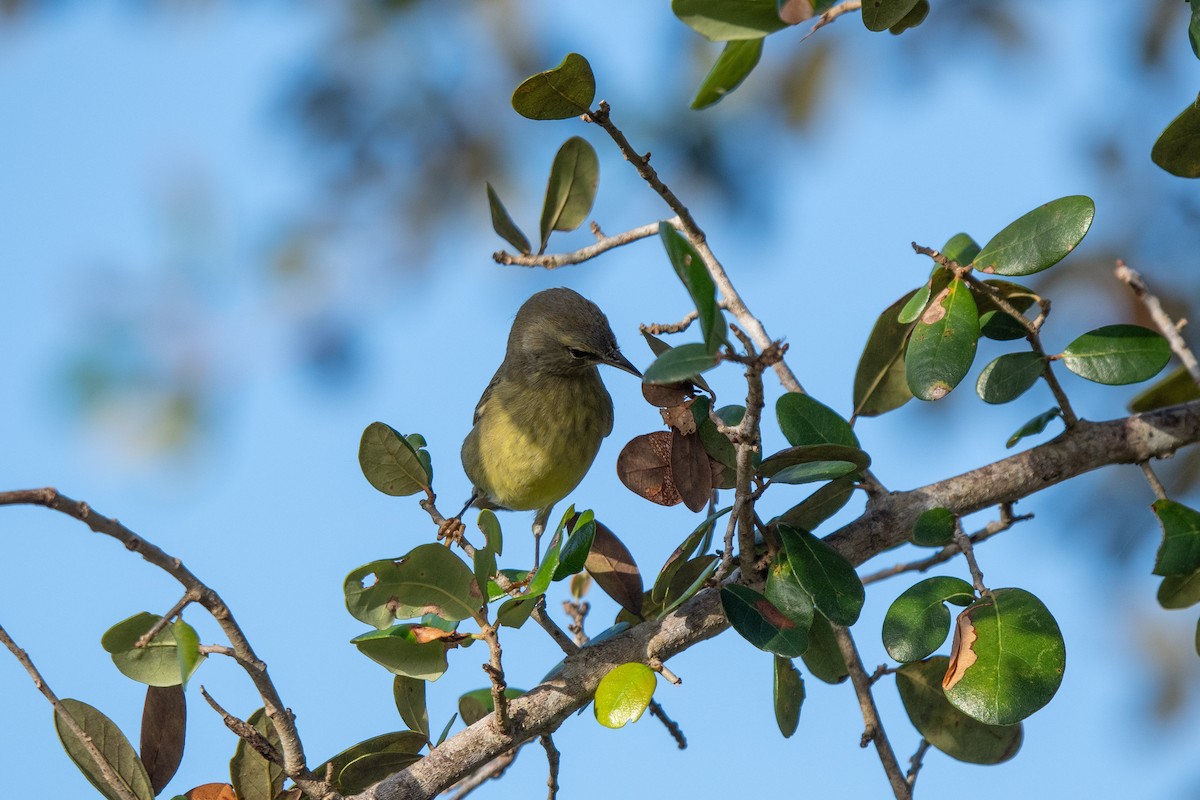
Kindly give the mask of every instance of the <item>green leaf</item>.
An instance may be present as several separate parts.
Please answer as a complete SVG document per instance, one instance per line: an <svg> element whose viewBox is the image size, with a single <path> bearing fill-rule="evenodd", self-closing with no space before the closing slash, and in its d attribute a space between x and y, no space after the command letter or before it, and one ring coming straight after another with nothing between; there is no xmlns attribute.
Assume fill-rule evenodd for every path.
<svg viewBox="0 0 1200 800"><path fill-rule="evenodd" d="M955 515L943 506L925 510L916 520L911 538L915 545L927 547L944 547L953 541L957 521Z"/></svg>
<svg viewBox="0 0 1200 800"><path fill-rule="evenodd" d="M708 397L700 396L693 400L691 408L698 435L704 448L708 455L721 464L730 469L736 470L736 448L725 435L721 433L709 415L710 401ZM720 488L734 488L721 486Z"/></svg>
<svg viewBox="0 0 1200 800"><path fill-rule="evenodd" d="M916 323L899 323L898 313L918 292L914 290L892 304L877 319L858 363L853 388L854 417L874 417L900 407L913 398L905 377L904 354L909 335Z"/></svg>
<svg viewBox="0 0 1200 800"><path fill-rule="evenodd" d="M281 767L268 761L243 739L239 738L234 755L230 762L231 783L239 800L274 800L282 790L284 779ZM264 709L260 708L247 718L247 722L266 738L278 752L281 743L274 725L267 717Z"/></svg>
<svg viewBox="0 0 1200 800"><path fill-rule="evenodd" d="M477 586L487 586L494 576L497 568L495 552L487 545L476 549L473 561L473 573Z"/></svg>
<svg viewBox="0 0 1200 800"><path fill-rule="evenodd" d="M465 725L469 726L489 715L494 711L494 700L490 688L481 688L461 695L458 702L458 716L462 718ZM510 700L523 696L527 691L514 688L506 688L503 695Z"/></svg>
<svg viewBox="0 0 1200 800"><path fill-rule="evenodd" d="M643 382L651 384L667 384L691 378L716 366L720 360L717 354L709 351L706 345L697 343L676 346L659 357L644 371Z"/></svg>
<svg viewBox="0 0 1200 800"><path fill-rule="evenodd" d="M831 684L842 683L848 676L848 671L829 622L820 612L814 614L813 623L808 633L809 641L808 649L801 656L810 673L821 681Z"/></svg>
<svg viewBox="0 0 1200 800"><path fill-rule="evenodd" d="M504 626L518 629L522 627L529 618L537 602L537 597L523 597L512 598L504 602L498 609L496 615L497 623Z"/></svg>
<svg viewBox="0 0 1200 800"><path fill-rule="evenodd" d="M914 322L920 318L928 305L930 297L940 294L955 276L953 272L940 266L935 266L931 272L929 278L924 285L917 289L900 310L897 316L897 322L907 325Z"/></svg>
<svg viewBox="0 0 1200 800"><path fill-rule="evenodd" d="M1006 448L1011 448L1024 438L1042 433L1051 421L1061 416L1060 409L1054 407L1024 423L1006 442Z"/></svg>
<svg viewBox="0 0 1200 800"><path fill-rule="evenodd" d="M855 474L860 470L854 462L840 461L822 461L797 464L781 469L772 476L771 483L796 485L817 482L829 481Z"/></svg>
<svg viewBox="0 0 1200 800"><path fill-rule="evenodd" d="M185 639L181 647L176 636L176 627L168 626L161 631L143 648L135 647L136 642L162 619L158 615L142 612L115 625L103 634L101 644L104 650L111 654L114 663L124 676L144 684L161 687L179 685L186 682L204 659L198 652L198 638L189 625L183 622Z"/></svg>
<svg viewBox="0 0 1200 800"><path fill-rule="evenodd" d="M971 605L958 615L949 667L942 682L948 700L961 711L982 722L993 725L1011 725L1027 717L1049 702L1060 685L1065 667L1065 646L1056 621L1039 599L1023 589L1008 588L996 590Z"/></svg>
<svg viewBox="0 0 1200 800"><path fill-rule="evenodd" d="M662 604L667 596L669 587L682 566L695 554L697 549L708 535L717 521L732 510L732 505L714 513L701 522L667 558L651 590L650 597L653 602Z"/></svg>
<svg viewBox="0 0 1200 800"><path fill-rule="evenodd" d="M917 27L925 20L930 11L930 6L928 0L918 0L913 7L900 21L888 28L888 31L894 35L899 35L910 29Z"/></svg>
<svg viewBox="0 0 1200 800"><path fill-rule="evenodd" d="M1162 576L1188 576L1200 569L1200 513L1182 504L1166 499L1159 499L1153 503L1152 507L1164 530L1164 538L1157 554L1153 573Z"/></svg>
<svg viewBox="0 0 1200 800"><path fill-rule="evenodd" d="M766 599L789 619L807 632L812 625L814 612L813 600L797 579L785 553L780 552L776 556L768 571L764 592Z"/></svg>
<svg viewBox="0 0 1200 800"><path fill-rule="evenodd" d="M918 398L931 401L939 400L951 391L967 373L974 359L979 335L978 310L970 291L962 280L955 278L932 302L915 325L905 354L905 374L909 389Z"/></svg>
<svg viewBox="0 0 1200 800"><path fill-rule="evenodd" d="M146 769L130 743L114 723L101 712L90 705L78 700L63 698L61 702L63 709L77 724L96 747L104 760L131 794L139 800L152 800L153 792ZM54 717L57 734L68 755L93 786L109 800L120 800L117 790L108 784L101 771L100 765L87 749L84 741L65 722L62 712L56 707Z"/></svg>
<svg viewBox="0 0 1200 800"><path fill-rule="evenodd" d="M182 686L186 687L187 682L207 656L200 654L200 646L199 637L195 629L180 617L172 624L172 630L175 638L177 662Z"/></svg>
<svg viewBox="0 0 1200 800"><path fill-rule="evenodd" d="M477 616L484 599L469 567L444 545L429 543L416 547L398 561L382 560L359 567L348 575L344 583L347 608L354 617L378 628L385 628L395 619L410 619L431 613L452 622ZM363 581L373 575L376 581L364 588Z"/></svg>
<svg viewBox="0 0 1200 800"><path fill-rule="evenodd" d="M781 431L789 443L794 446L828 444L859 448L859 442L848 422L830 408L806 394L790 392L780 396L776 404L776 413Z"/></svg>
<svg viewBox="0 0 1200 800"><path fill-rule="evenodd" d="M991 362L982 370L977 382L976 391L980 398L989 404L998 404L1012 401L1031 388L1044 373L1046 368L1046 359L1038 353L1030 351L1002 355Z"/></svg>
<svg viewBox="0 0 1200 800"><path fill-rule="evenodd" d="M797 729L802 706L805 698L805 691L802 677L790 659L775 655L774 659L773 702L776 720L780 731L785 738L790 738Z"/></svg>
<svg viewBox="0 0 1200 800"><path fill-rule="evenodd" d="M583 570L592 546L597 528L593 512L587 509L576 519L571 533L563 547L559 559L559 563L554 573L554 581L562 580Z"/></svg>
<svg viewBox="0 0 1200 800"><path fill-rule="evenodd" d="M789 26L780 17L776 0L672 0L672 10L676 17L710 41L722 41L748 39L758 39Z"/></svg>
<svg viewBox="0 0 1200 800"><path fill-rule="evenodd" d="M515 223L489 181L486 185L486 189L493 228L495 232L522 254L529 255L532 251L528 238Z"/></svg>
<svg viewBox="0 0 1200 800"><path fill-rule="evenodd" d="M1191 10L1188 31L1188 38L1194 54L1200 59L1200 0L1189 0Z"/></svg>
<svg viewBox="0 0 1200 800"><path fill-rule="evenodd" d="M1164 609L1182 609L1187 608L1200 602L1200 569L1187 576L1168 576L1164 578L1157 592L1157 600Z"/></svg>
<svg viewBox="0 0 1200 800"><path fill-rule="evenodd" d="M579 54L569 53L557 67L537 74L527 79L518 86L512 96L512 106L521 116L536 120L548 120L565 119L587 113L595 95L595 80L589 62Z"/></svg>
<svg viewBox="0 0 1200 800"><path fill-rule="evenodd" d="M717 303L715 283L699 254L690 241L673 226L666 222L659 222L659 234L672 266L687 290L696 308L701 331L708 353L715 353L726 340L727 326L722 312Z"/></svg>
<svg viewBox="0 0 1200 800"><path fill-rule="evenodd" d="M720 596L725 614L734 629L751 644L760 649L790 658L801 655L808 648L808 632L791 620L758 592L739 584L727 584L721 587Z"/></svg>
<svg viewBox="0 0 1200 800"><path fill-rule="evenodd" d="M1200 399L1200 388L1192 378L1186 367L1179 366L1134 397L1127 408L1134 413L1142 413L1194 400Z"/></svg>
<svg viewBox="0 0 1200 800"><path fill-rule="evenodd" d="M393 695L396 707L401 718L411 731L419 734L427 740L429 736L429 726L426 696L426 681L403 676L395 675L393 682Z"/></svg>
<svg viewBox="0 0 1200 800"><path fill-rule="evenodd" d="M551 231L573 231L584 222L592 207L598 186L599 174L599 162L594 148L583 138L576 136L567 140L561 147L554 158L549 178L541 217L539 254L545 251Z"/></svg>
<svg viewBox="0 0 1200 800"><path fill-rule="evenodd" d="M631 662L614 667L601 680L594 695L594 713L598 722L608 728L620 728L628 723L637 721L649 705L656 687L655 672L643 663Z"/></svg>
<svg viewBox="0 0 1200 800"><path fill-rule="evenodd" d="M880 32L893 27L906 18L920 0L864 0L862 6L862 19L867 29L876 32Z"/></svg>
<svg viewBox="0 0 1200 800"><path fill-rule="evenodd" d="M918 661L929 656L941 646L949 632L951 613L944 603L949 602L965 607L976 599L972 585L958 578L940 576L922 580L905 591L893 602L886 613L882 628L882 640L892 660L904 663Z"/></svg>
<svg viewBox="0 0 1200 800"><path fill-rule="evenodd" d="M758 471L764 477L774 479L785 470L794 466L822 462L847 462L859 470L865 470L871 465L870 456L858 447L830 444L790 447L773 454L762 461Z"/></svg>
<svg viewBox="0 0 1200 800"><path fill-rule="evenodd" d="M763 38L729 41L699 88L691 104L691 109L698 110L716 104L725 96L735 90L758 64L763 49Z"/></svg>
<svg viewBox="0 0 1200 800"><path fill-rule="evenodd" d="M698 556L688 561L679 569L669 587L663 601L663 610L656 615L660 619L670 613L703 588L716 570L720 560L716 554Z"/></svg>
<svg viewBox="0 0 1200 800"><path fill-rule="evenodd" d="M440 640L424 641L413 630L426 627L409 624L399 624L386 629L368 632L351 640L362 654L384 667L394 674L429 681L438 679L447 670L446 647Z"/></svg>
<svg viewBox="0 0 1200 800"><path fill-rule="evenodd" d="M489 509L482 509L477 518L477 525L485 537L487 547L498 556L502 555L503 547L503 541L500 523L493 511Z"/></svg>
<svg viewBox="0 0 1200 800"><path fill-rule="evenodd" d="M1140 326L1119 324L1102 327L1084 334L1070 343L1060 356L1063 363L1070 371L1090 381L1108 385L1122 385L1144 381L1159 373L1171 358L1171 349L1165 338L1156 332Z"/></svg>
<svg viewBox="0 0 1200 800"><path fill-rule="evenodd" d="M364 475L374 488L386 494L394 496L406 496L430 488L430 475L426 466L418 456L417 451L396 431L383 422L373 422L365 429L360 442L359 463Z"/></svg>
<svg viewBox="0 0 1200 800"><path fill-rule="evenodd" d="M979 312L981 335L997 341L1007 341L1025 338L1027 333L1024 323L1002 310L992 297L985 292L981 291L975 294ZM1024 286L1010 282L997 279L983 281L988 286L1000 294L1014 310L1023 313L1040 300L1039 296Z"/></svg>
<svg viewBox="0 0 1200 800"><path fill-rule="evenodd" d="M785 524L812 531L846 505L852 495L857 484L853 477L848 476L834 480L818 489L798 504L771 521L769 525Z"/></svg>
<svg viewBox="0 0 1200 800"><path fill-rule="evenodd" d="M789 562L796 579L812 598L815 606L832 622L849 627L856 622L865 598L865 590L854 569L842 555L813 534L781 524L778 529Z"/></svg>
<svg viewBox="0 0 1200 800"><path fill-rule="evenodd" d="M1012 758L1020 748L1023 738L1022 724L1001 726L982 723L964 714L948 702L941 686L941 680L946 671L949 660L943 655L925 661L906 664L896 672L896 685L907 713L916 730L933 746L955 759L973 764L998 764Z"/></svg>
<svg viewBox="0 0 1200 800"><path fill-rule="evenodd" d="M1096 206L1091 198L1081 195L1064 197L1042 205L1011 223L989 241L975 258L975 268L980 271L1008 276L1021 276L1034 274L1055 265L1074 249L1085 236L1093 221Z"/></svg>
<svg viewBox="0 0 1200 800"><path fill-rule="evenodd" d="M340 792L348 795L363 792L372 785L420 760L422 756L417 753L390 752L365 754L346 765L338 774L336 782Z"/></svg>
<svg viewBox="0 0 1200 800"><path fill-rule="evenodd" d="M1154 163L1172 175L1185 178L1200 178L1200 97L1194 102L1190 104L1165 128L1152 147L1151 158ZM1193 9L1193 23L1195 20L1195 13Z"/></svg>
<svg viewBox="0 0 1200 800"><path fill-rule="evenodd" d="M332 764L332 772L341 792L353 791L341 783L341 775L348 765L366 756L384 754L395 754L412 756L414 761L420 758L419 754L427 740L427 736L415 731L396 731L375 736L358 743L339 753L313 770L314 774L324 776ZM353 778L355 774L364 764L351 773L349 777Z"/></svg>

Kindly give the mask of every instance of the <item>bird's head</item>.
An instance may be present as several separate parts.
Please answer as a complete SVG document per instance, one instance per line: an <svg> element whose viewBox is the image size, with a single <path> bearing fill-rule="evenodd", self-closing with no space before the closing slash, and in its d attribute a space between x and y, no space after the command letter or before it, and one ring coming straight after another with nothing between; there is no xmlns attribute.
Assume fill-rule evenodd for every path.
<svg viewBox="0 0 1200 800"><path fill-rule="evenodd" d="M593 368L599 364L607 364L640 377L641 373L621 353L614 334L603 312L593 303L569 288L543 290L529 298L518 311L509 337L507 360L521 362L549 373L563 375L577 374Z"/></svg>

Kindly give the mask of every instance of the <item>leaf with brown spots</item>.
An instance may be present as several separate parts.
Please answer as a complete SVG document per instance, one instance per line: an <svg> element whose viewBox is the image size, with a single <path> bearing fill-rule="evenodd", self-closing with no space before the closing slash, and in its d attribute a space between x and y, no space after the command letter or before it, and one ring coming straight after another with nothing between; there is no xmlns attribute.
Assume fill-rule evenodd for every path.
<svg viewBox="0 0 1200 800"><path fill-rule="evenodd" d="M680 503L683 499L675 487L671 472L671 451L672 433L665 430L637 436L625 445L617 460L617 473L623 484L633 492L657 504L670 506Z"/></svg>

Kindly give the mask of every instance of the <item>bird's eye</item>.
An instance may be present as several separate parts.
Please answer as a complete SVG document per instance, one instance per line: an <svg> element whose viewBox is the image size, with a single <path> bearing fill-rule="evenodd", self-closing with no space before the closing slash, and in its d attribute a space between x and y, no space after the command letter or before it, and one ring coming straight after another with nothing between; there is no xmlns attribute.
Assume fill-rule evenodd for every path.
<svg viewBox="0 0 1200 800"><path fill-rule="evenodd" d="M593 358L592 354L584 350L578 349L579 348L567 347L568 351L572 357L578 360L584 360Z"/></svg>

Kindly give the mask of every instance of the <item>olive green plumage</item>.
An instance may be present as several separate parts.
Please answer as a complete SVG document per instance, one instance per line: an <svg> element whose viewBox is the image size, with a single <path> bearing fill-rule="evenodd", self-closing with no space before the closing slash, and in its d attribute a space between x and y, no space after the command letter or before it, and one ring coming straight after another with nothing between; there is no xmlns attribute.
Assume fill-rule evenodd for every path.
<svg viewBox="0 0 1200 800"><path fill-rule="evenodd" d="M518 311L509 336L505 358L481 397L475 411L474 424L462 447L462 463L482 502L502 508L539 511L538 522L544 523L552 506L567 495L581 481L596 456L602 439L612 431L613 415L611 399L600 378L596 365L607 364L639 376L639 372L621 353L607 319L596 305L568 288L543 290L529 298Z"/></svg>

